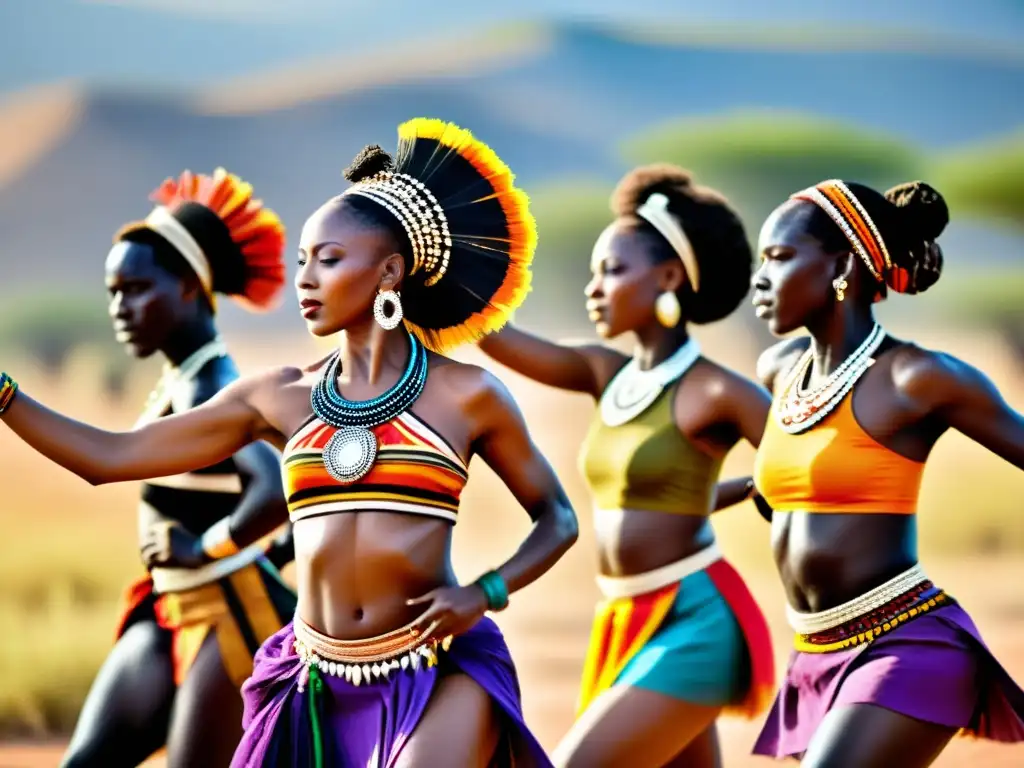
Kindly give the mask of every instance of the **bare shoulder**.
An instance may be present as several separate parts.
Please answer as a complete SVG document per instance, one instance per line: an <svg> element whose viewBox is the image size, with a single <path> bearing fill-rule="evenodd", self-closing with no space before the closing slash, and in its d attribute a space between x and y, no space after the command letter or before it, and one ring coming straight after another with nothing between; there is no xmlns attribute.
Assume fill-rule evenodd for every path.
<svg viewBox="0 0 1024 768"><path fill-rule="evenodd" d="M936 408L948 403L971 391L981 392L991 388L992 384L981 371L967 363L947 353L928 349L909 342L903 342L891 352L892 358L888 369L894 389L901 397L927 407Z"/></svg>
<svg viewBox="0 0 1024 768"><path fill-rule="evenodd" d="M431 355L430 374L448 398L463 410L470 412L479 408L497 404L502 400L512 398L506 386L497 376L478 365L456 361L440 355Z"/></svg>
<svg viewBox="0 0 1024 768"><path fill-rule="evenodd" d="M695 377L699 382L704 395L711 401L735 401L752 397L763 398L771 397L761 384L713 360L702 358L699 365L694 371Z"/></svg>
<svg viewBox="0 0 1024 768"><path fill-rule="evenodd" d="M305 375L304 370L296 366L275 366L243 377L233 382L220 393L218 397L230 397L244 402L261 413L267 413L272 410L271 406L285 388L300 381Z"/></svg>
<svg viewBox="0 0 1024 768"><path fill-rule="evenodd" d="M780 374L792 369L801 355L809 348L810 340L806 335L780 341L762 352L756 363L756 377L770 392L774 391L775 381Z"/></svg>
<svg viewBox="0 0 1024 768"><path fill-rule="evenodd" d="M287 370L296 371L300 374L299 378L305 375L312 374L320 374L334 356L334 352L331 352L311 363L301 367L285 367L279 370Z"/></svg>
<svg viewBox="0 0 1024 768"><path fill-rule="evenodd" d="M567 344L588 359L596 374L602 379L605 386L618 370L630 360L630 356L614 348L593 342L579 342Z"/></svg>

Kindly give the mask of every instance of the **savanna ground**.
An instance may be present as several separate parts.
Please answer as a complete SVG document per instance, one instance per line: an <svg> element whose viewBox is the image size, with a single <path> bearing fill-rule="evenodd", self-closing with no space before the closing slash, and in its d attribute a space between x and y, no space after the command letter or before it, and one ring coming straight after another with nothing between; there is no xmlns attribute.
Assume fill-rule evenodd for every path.
<svg viewBox="0 0 1024 768"><path fill-rule="evenodd" d="M58 765L63 745L89 683L109 647L121 590L138 571L133 515L134 483L95 489L33 455L8 434L2 437L3 536L0 546L0 706L0 767ZM1024 576L1024 520L1020 512L1024 475L955 434L943 438L925 475L921 520L921 551L930 576L951 591L970 610L993 650L1016 679L1024 681L1024 599L1017 585ZM569 725L595 593L588 497L576 469L576 451L592 409L587 400L541 388L507 372L499 372L520 400L535 439L558 470L582 519L580 542L549 575L514 598L511 607L498 617L519 666L527 718L545 746L552 749ZM464 580L507 558L527 530L527 520L490 471L477 463L464 497L464 512L456 534L456 565ZM772 625L780 668L784 663L790 637L784 623L783 598L768 555L768 527L747 504L715 518L723 549L750 582ZM99 389L90 359L80 359L56 385L26 364L12 365L26 390L72 415L112 428L129 426L151 378L140 377L125 404L106 403ZM987 370L1015 407L1024 409L1024 387L1009 352L991 337L932 332L929 336L898 328L929 346L940 346ZM316 352L295 339L277 343L228 338L244 371L252 371L278 361L298 361ZM1024 749L958 740L937 763L941 766L982 765L994 768L1024 763ZM771 765L770 761L747 756L758 725L728 718L720 724L726 766ZM755 349L724 330L711 328L700 336L715 358L749 373ZM726 475L748 474L753 452L742 446L727 461ZM472 349L461 357L480 362Z"/></svg>

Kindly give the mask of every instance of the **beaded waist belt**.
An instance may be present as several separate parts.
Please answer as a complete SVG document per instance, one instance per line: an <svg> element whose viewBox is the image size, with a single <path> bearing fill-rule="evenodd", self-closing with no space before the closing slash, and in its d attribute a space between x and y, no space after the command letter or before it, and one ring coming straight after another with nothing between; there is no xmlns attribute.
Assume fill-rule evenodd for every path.
<svg viewBox="0 0 1024 768"><path fill-rule="evenodd" d="M883 635L937 607L954 603L953 599L936 586L929 580L925 579L896 597L836 626L811 633L797 634L794 640L794 646L797 651L808 653L827 653L847 649L868 643Z"/></svg>
<svg viewBox="0 0 1024 768"><path fill-rule="evenodd" d="M299 691L304 690L310 667L316 667L320 673L342 678L354 685L368 684L397 672L433 667L437 663L439 653L448 650L453 639L449 636L440 641L432 640L425 643L413 633L411 624L380 636L358 640L339 640L320 633L296 616L293 620L294 648L305 666L299 680Z"/></svg>

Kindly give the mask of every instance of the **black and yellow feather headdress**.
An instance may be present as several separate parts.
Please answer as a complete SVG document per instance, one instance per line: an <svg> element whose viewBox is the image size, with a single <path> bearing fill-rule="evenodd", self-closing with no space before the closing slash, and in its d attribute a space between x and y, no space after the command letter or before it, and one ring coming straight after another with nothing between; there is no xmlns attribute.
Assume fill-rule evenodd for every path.
<svg viewBox="0 0 1024 768"><path fill-rule="evenodd" d="M342 194L366 197L388 210L404 231L410 244L411 264L401 288L405 324L428 348L440 353L500 329L528 294L531 286L531 266L537 242L536 224L523 191L514 185L514 174L492 149L461 127L435 119L417 118L398 126L399 143L394 162L378 147L380 161L361 164L359 174L347 174L353 185Z"/></svg>

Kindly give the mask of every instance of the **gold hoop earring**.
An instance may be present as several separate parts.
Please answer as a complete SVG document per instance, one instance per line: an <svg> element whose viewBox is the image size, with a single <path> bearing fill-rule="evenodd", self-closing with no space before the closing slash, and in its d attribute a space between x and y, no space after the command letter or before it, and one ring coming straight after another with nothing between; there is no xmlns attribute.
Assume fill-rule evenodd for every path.
<svg viewBox="0 0 1024 768"><path fill-rule="evenodd" d="M674 328L679 322L681 315L681 307L675 293L671 291L665 291L658 296L655 303L655 314L658 321L661 325L667 328Z"/></svg>
<svg viewBox="0 0 1024 768"><path fill-rule="evenodd" d="M391 330L397 327L403 318L403 310L399 293L392 290L383 290L378 293L375 299L373 310L375 319L379 326L385 330ZM389 303L392 308L389 316L385 311L385 307Z"/></svg>
<svg viewBox="0 0 1024 768"><path fill-rule="evenodd" d="M843 302L845 298L845 292L848 288L848 284L844 276L840 276L831 281L834 289L837 302Z"/></svg>

